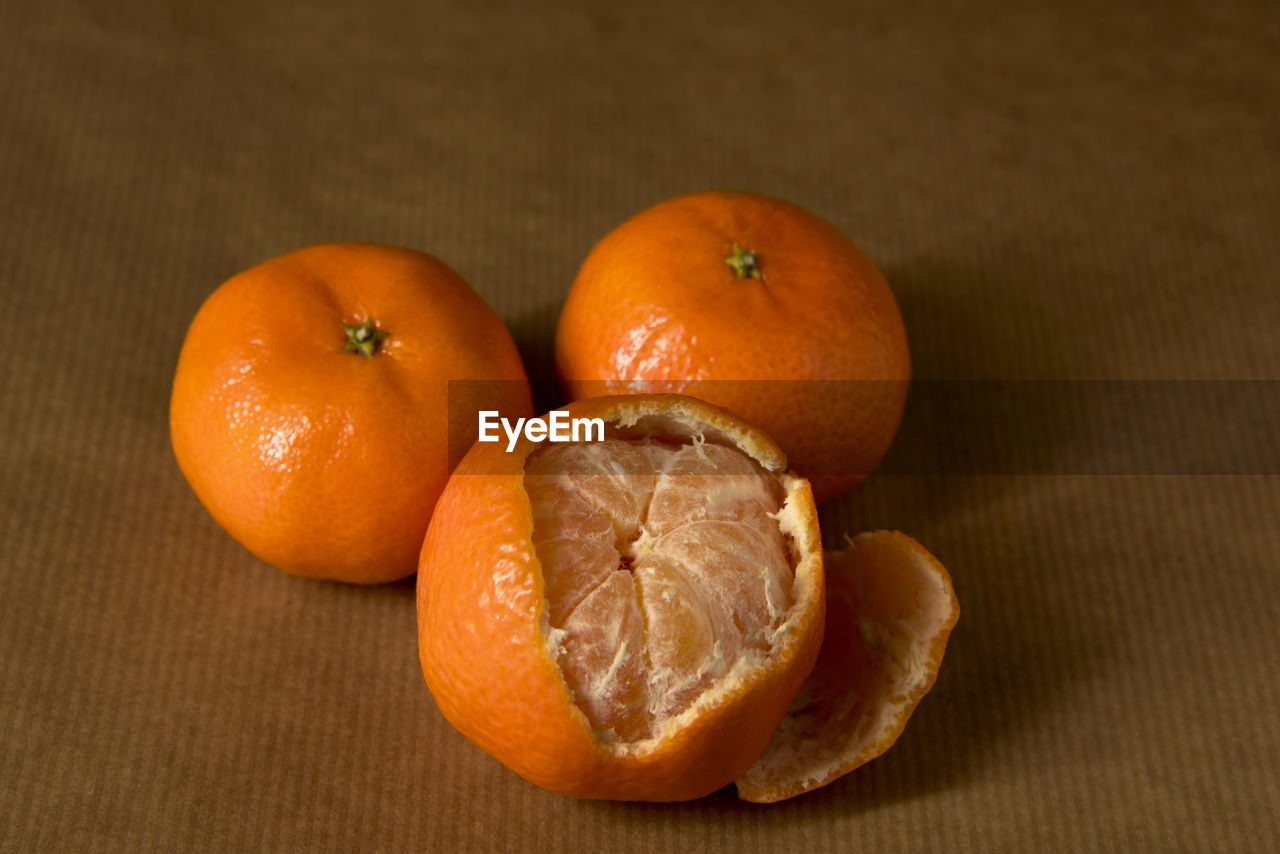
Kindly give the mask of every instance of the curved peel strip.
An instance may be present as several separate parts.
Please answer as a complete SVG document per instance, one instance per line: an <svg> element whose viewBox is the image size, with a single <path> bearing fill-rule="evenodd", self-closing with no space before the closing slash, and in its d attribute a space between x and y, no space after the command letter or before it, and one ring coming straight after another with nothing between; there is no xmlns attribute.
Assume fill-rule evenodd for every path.
<svg viewBox="0 0 1280 854"><path fill-rule="evenodd" d="M824 786L887 751L899 737L916 706L935 681L949 635L959 616L959 606L946 569L920 543L900 532L880 531L858 535L847 550L826 555L827 613L825 632L818 660L763 754L735 784L741 799L757 802L775 802Z"/></svg>

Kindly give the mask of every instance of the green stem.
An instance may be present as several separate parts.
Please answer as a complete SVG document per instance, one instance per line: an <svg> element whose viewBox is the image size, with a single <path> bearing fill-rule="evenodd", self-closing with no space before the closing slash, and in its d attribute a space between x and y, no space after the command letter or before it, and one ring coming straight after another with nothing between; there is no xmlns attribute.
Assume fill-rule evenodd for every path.
<svg viewBox="0 0 1280 854"><path fill-rule="evenodd" d="M722 260L733 269L738 280L749 277L758 279L762 278L759 267L759 256L753 251L745 251L736 241L732 248L732 254Z"/></svg>
<svg viewBox="0 0 1280 854"><path fill-rule="evenodd" d="M357 352L367 358L372 358L379 348L382 340L388 337L390 333L377 329L374 322L367 316L363 323L354 326L343 324L342 328L348 339L343 352Z"/></svg>

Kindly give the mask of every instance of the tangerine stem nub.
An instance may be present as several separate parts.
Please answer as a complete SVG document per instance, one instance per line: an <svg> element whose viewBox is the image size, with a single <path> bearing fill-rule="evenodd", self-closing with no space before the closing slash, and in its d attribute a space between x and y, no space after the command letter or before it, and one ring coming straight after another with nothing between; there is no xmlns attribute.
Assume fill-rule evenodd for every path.
<svg viewBox="0 0 1280 854"><path fill-rule="evenodd" d="M722 260L733 269L739 281L748 277L762 279L759 267L759 256L753 251L745 251L736 241L732 247L732 254Z"/></svg>
<svg viewBox="0 0 1280 854"><path fill-rule="evenodd" d="M357 352L367 358L372 358L379 348L382 340L388 337L390 333L377 329L374 322L367 316L363 323L356 325L349 325L343 324L342 328L348 339L343 352Z"/></svg>

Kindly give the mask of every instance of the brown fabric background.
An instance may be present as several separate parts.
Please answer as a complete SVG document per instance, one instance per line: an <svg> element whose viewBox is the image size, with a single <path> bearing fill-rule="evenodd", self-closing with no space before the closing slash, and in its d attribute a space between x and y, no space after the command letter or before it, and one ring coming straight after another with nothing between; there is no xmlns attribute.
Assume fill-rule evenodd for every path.
<svg viewBox="0 0 1280 854"><path fill-rule="evenodd" d="M1071 415L1046 404L944 419L908 411L902 446L979 448L977 461L935 472L899 465L822 511L825 538L881 525L911 532L951 568L963 608L940 679L891 753L822 791L768 808L739 803L731 791L676 805L577 802L539 791L472 747L440 718L417 670L412 581L371 589L297 580L257 561L213 524L184 482L169 452L166 397L186 324L209 291L237 270L310 242L359 238L424 248L459 269L510 324L533 375L547 375L557 311L578 264L596 239L631 213L676 193L723 186L777 194L816 210L853 236L883 267L904 308L918 377L933 380L1171 380L1164 431L1185 441L1179 390L1232 380L1280 381L1280 8L1274 2L850 3L506 3L10 0L0 7L0 285L6 343L0 375L0 851L940 850L965 851L1272 851L1280 849L1280 500L1275 383L1237 385L1236 408L1209 409L1205 440L1272 443L1255 465L1200 468L1054 465L1006 466L999 426L1045 426L1071 437ZM1127 429L1100 418L1101 436Z"/></svg>

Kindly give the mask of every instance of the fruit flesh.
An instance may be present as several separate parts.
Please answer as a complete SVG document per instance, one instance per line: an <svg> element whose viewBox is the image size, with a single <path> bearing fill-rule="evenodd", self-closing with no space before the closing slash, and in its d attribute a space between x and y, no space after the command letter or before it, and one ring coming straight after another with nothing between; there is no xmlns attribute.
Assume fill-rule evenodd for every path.
<svg viewBox="0 0 1280 854"><path fill-rule="evenodd" d="M694 436L626 436L615 433L601 442L547 445L529 457L524 484L533 509L533 541L542 570L547 608L547 640L568 688L597 735L606 741L633 743L660 736L665 723L693 707L702 696L769 653L792 602L793 565L789 543L777 520L785 495L779 481L741 451Z"/></svg>

